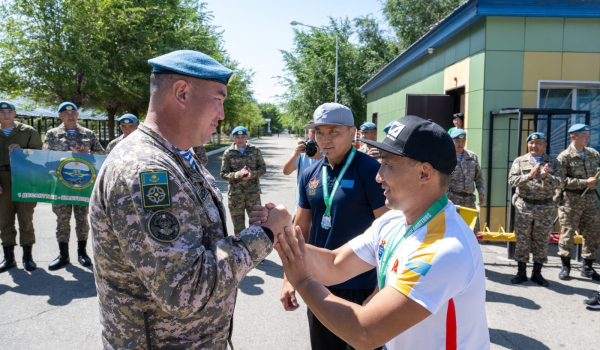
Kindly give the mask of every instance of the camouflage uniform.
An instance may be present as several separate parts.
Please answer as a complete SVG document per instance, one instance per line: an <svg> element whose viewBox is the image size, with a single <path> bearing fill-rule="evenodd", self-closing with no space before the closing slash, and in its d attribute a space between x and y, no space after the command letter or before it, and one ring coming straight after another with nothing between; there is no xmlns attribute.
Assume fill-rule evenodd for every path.
<svg viewBox="0 0 600 350"><path fill-rule="evenodd" d="M204 146L196 146L198 147L193 147L192 149L196 157L200 162L205 168L208 162L208 156L206 150Z"/></svg>
<svg viewBox="0 0 600 350"><path fill-rule="evenodd" d="M451 176L447 193L448 197L455 205L464 206L469 208L476 209L476 197L474 193L476 187L478 192L481 196L485 194L484 183L482 172L475 153L465 149L463 152L463 161L457 161L457 165ZM480 229L480 223L478 217L474 230L476 234Z"/></svg>
<svg viewBox="0 0 600 350"><path fill-rule="evenodd" d="M357 150L359 151L366 154L368 153L370 147L367 144L363 143L362 142L362 146ZM379 162L381 163L381 161L382 161L380 156L376 157L372 157L375 159Z"/></svg>
<svg viewBox="0 0 600 350"><path fill-rule="evenodd" d="M71 152L71 148L82 145L88 148L92 154L106 154L94 133L88 129L78 125L73 136L70 135L62 123L61 125L48 131L43 146L43 150ZM68 243L70 239L71 226L70 228L71 213L73 212L76 220L76 235L78 241L86 241L88 236L89 229L88 220L88 206L52 204L52 210L57 216L57 223L56 234L58 243Z"/></svg>
<svg viewBox="0 0 600 350"><path fill-rule="evenodd" d="M35 236L33 222L33 213L37 203L33 202L20 202L12 200L12 189L10 165L8 146L12 144L18 144L23 149L42 149L42 142L39 133L32 127L15 121L16 126L8 136L0 132L0 174L0 185L2 189L0 196L0 235L3 246L13 246L17 244L16 238L17 232L15 225L15 214L18 219L20 235L19 241L21 246L29 246L35 244Z"/></svg>
<svg viewBox="0 0 600 350"><path fill-rule="evenodd" d="M549 236L553 225L554 203L552 199L555 190L561 186L560 168L558 162L550 158L547 154L543 154L537 174L533 179L529 180L529 175L537 161L529 153L515 159L511 168L508 181L509 185L515 188L517 196L514 204L516 209L515 222L516 249L515 258L518 262L528 263L530 252L533 256L533 263L547 263ZM544 180L541 179L541 172L545 164L549 164L549 172Z"/></svg>
<svg viewBox="0 0 600 350"><path fill-rule="evenodd" d="M600 153L592 148L584 147L585 157L584 160L572 145L559 154L558 158L564 188L559 210L560 223L562 231L559 241L559 250L558 255L562 257L570 257L574 242L573 238L576 230L584 237L582 258L596 260L598 246L600 245L600 210L597 205L597 198L592 187L582 199L581 194L586 188L586 180L596 174L600 165Z"/></svg>
<svg viewBox="0 0 600 350"><path fill-rule="evenodd" d="M226 150L222 158L221 177L229 182L228 197L228 204L232 221L234 226L234 233L237 234L245 228L245 218L244 209L249 215L252 210L252 206L261 204L261 200L260 196L261 192L259 178L265 174L266 170L266 166L261 152L259 148L247 142L247 147L242 155L233 144L230 148ZM252 178L248 181L243 181L240 172L246 166L252 171Z"/></svg>
<svg viewBox="0 0 600 350"><path fill-rule="evenodd" d="M142 124L137 132L126 138L123 147L114 150L101 169L91 198L90 209L95 265L94 269L100 307L103 346L108 349L225 349L231 334L231 325L238 286L248 272L272 251L272 241L260 226L252 226L237 236L228 236L224 222L226 215L221 196L214 179L203 167L193 168L172 144ZM144 208L140 174L149 171L167 171L170 206L157 209ZM171 218L174 225L170 231L175 237L170 241L158 240L157 226L152 224L155 217Z"/></svg>
<svg viewBox="0 0 600 350"><path fill-rule="evenodd" d="M107 145L106 152L107 156L113 150L116 145L124 139L124 134L121 135L113 140Z"/></svg>

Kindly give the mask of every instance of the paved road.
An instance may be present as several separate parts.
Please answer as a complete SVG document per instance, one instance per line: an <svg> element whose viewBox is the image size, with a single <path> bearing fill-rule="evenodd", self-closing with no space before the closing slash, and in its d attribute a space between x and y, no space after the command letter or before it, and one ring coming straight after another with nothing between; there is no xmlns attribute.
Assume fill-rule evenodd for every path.
<svg viewBox="0 0 600 350"><path fill-rule="evenodd" d="M38 204L34 222L37 232L37 243L34 247L34 257L40 268L32 273L25 272L20 262L21 248L16 248L20 267L0 275L0 349L100 349L98 308L92 271L75 263L62 270L51 272L47 270L48 263L57 256L58 249L54 236L55 218L48 204ZM487 312L493 349L598 349L600 342L600 312L586 311L581 301L588 297L599 285L579 277L579 264L575 264L572 275L576 277L567 283L557 279L560 263L556 253L556 245L552 245L550 261L543 273L552 285L547 290L529 282L517 287L510 284L510 279L516 271L516 264L506 259L504 244L485 244L481 245L486 265L487 287ZM280 261L275 251L267 259L248 275L240 286L235 316L233 341L237 349L309 349L305 305L295 312L285 312L278 301L283 273ZM295 142L290 136L280 136L253 141L263 150L269 170L261 180L263 184L263 202L271 201L293 207L295 194L295 175L285 177L281 172L283 163L291 153ZM220 155L210 156L209 170L214 174L220 188L225 194L227 185L218 175L220 168ZM70 248L71 257L76 257L76 244L72 242ZM227 224L231 231L232 225L229 219Z"/></svg>

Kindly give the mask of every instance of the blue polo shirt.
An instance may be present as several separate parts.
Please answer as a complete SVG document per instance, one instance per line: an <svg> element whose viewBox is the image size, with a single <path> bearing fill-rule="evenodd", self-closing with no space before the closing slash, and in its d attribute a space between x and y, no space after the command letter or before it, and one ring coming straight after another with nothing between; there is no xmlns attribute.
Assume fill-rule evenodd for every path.
<svg viewBox="0 0 600 350"><path fill-rule="evenodd" d="M317 247L333 250L339 248L367 230L375 219L373 211L385 206L385 198L381 184L376 182L375 178L381 164L373 158L361 152L356 152L354 159L342 179L333 199L331 211L332 227L328 230L321 228L321 221L326 209L323 197L322 171L323 165L327 166L329 191L333 189L334 184L350 153L350 149L342 162L331 168L326 157L306 169L301 176L298 204L301 208L311 210L311 218L312 222L309 243ZM333 287L343 289L367 289L376 287L376 273L374 269Z"/></svg>

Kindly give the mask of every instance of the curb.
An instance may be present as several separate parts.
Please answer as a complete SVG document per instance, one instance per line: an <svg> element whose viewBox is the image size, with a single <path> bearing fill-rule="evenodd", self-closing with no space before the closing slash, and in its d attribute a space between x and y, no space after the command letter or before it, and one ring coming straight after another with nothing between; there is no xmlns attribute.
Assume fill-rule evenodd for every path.
<svg viewBox="0 0 600 350"><path fill-rule="evenodd" d="M215 154L217 154L223 152L231 146L226 146L221 148L207 152L207 156L211 156ZM253 139L249 139L248 141L256 140L258 138L251 138Z"/></svg>

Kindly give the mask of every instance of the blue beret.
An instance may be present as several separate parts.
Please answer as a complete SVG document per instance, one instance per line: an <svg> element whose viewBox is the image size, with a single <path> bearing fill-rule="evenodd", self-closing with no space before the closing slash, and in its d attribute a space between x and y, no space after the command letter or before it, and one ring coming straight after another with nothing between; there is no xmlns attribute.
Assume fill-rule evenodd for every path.
<svg viewBox="0 0 600 350"><path fill-rule="evenodd" d="M222 65L211 57L201 52L189 50L179 50L148 60L148 63L153 66L153 73L176 73L197 78L216 81L220 82L226 85L231 81L234 75L232 70Z"/></svg>
<svg viewBox="0 0 600 350"><path fill-rule="evenodd" d="M232 132L232 135L247 135L247 129L245 127L241 126L238 126L234 128Z"/></svg>
<svg viewBox="0 0 600 350"><path fill-rule="evenodd" d="M395 120L394 120L390 122L384 127L383 131L387 134L392 125L394 124Z"/></svg>
<svg viewBox="0 0 600 350"><path fill-rule="evenodd" d="M121 123L138 123L138 119L135 115L131 114L125 114L118 119L117 120Z"/></svg>
<svg viewBox="0 0 600 350"><path fill-rule="evenodd" d="M14 104L11 103L6 101L0 101L0 109L16 109Z"/></svg>
<svg viewBox="0 0 600 350"><path fill-rule="evenodd" d="M543 133L538 132L534 132L527 137L526 142L528 142L531 140L542 139L546 140L547 138L545 134Z"/></svg>
<svg viewBox="0 0 600 350"><path fill-rule="evenodd" d="M454 129L450 135L452 139L466 139L467 135L466 131L463 129Z"/></svg>
<svg viewBox="0 0 600 350"><path fill-rule="evenodd" d="M64 102L58 106L58 113L65 111L75 110L76 112L77 108L76 105L74 103L70 102Z"/></svg>
<svg viewBox="0 0 600 350"><path fill-rule="evenodd" d="M360 126L360 130L369 130L376 129L376 124L371 122L366 122Z"/></svg>
<svg viewBox="0 0 600 350"><path fill-rule="evenodd" d="M590 127L588 125L584 124L575 124L569 128L568 132L571 133L583 131L589 131L590 129Z"/></svg>

